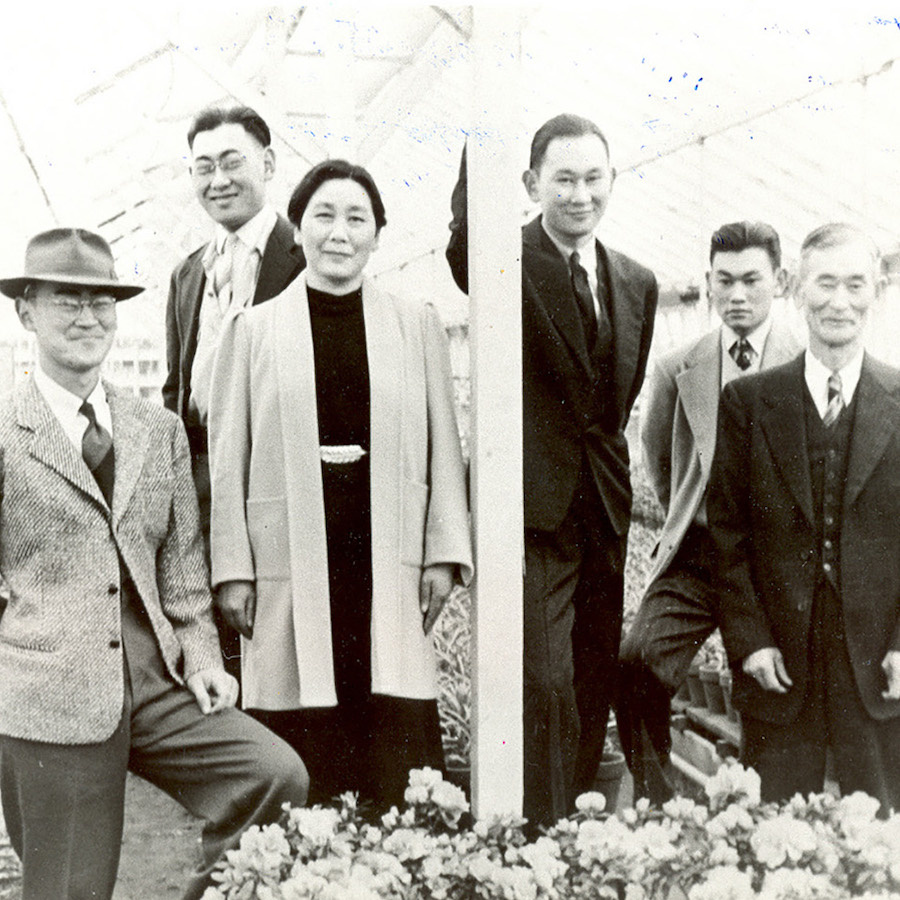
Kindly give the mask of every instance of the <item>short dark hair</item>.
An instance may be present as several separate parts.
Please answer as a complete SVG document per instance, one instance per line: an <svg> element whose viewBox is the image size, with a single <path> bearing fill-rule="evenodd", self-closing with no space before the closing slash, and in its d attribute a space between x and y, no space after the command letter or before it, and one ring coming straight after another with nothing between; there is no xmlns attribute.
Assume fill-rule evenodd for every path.
<svg viewBox="0 0 900 900"><path fill-rule="evenodd" d="M305 211L312 197L321 185L330 180L352 180L359 184L367 193L371 202L376 224L376 231L380 231L386 224L385 208L379 191L370 173L364 168L342 159L329 159L318 164L309 170L293 192L288 205L287 214L289 220L294 226L299 227Z"/></svg>
<svg viewBox="0 0 900 900"><path fill-rule="evenodd" d="M566 113L555 116L543 124L534 135L531 146L529 167L535 171L539 170L551 140L562 137L579 137L593 134L600 138L609 157L609 145L606 137L600 128L592 121L584 117Z"/></svg>
<svg viewBox="0 0 900 900"><path fill-rule="evenodd" d="M271 135L269 127L263 119L256 111L248 106L209 106L197 113L192 121L187 134L187 140L191 150L197 133L213 130L225 124L238 124L264 148L270 147L271 141Z"/></svg>
<svg viewBox="0 0 900 900"><path fill-rule="evenodd" d="M716 254L720 252L739 252L749 248L756 247L763 249L770 259L774 271L781 267L782 256L779 235L771 225L763 222L741 221L720 226L711 236L709 257L711 266Z"/></svg>

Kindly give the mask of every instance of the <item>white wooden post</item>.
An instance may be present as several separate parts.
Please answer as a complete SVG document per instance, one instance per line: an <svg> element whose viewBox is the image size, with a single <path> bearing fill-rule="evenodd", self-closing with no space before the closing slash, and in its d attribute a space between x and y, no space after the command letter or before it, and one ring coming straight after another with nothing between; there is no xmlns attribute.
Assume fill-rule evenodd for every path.
<svg viewBox="0 0 900 900"><path fill-rule="evenodd" d="M521 360L521 238L518 211L522 205L520 173L524 166L518 148L520 32L516 10L475 5L472 48L474 52L473 129L468 142L469 283L471 302L472 414L472 495L474 514L476 580L473 591L473 693L472 716L473 742L472 789L474 815L479 818L502 813L521 814L523 773L522 732L522 562L523 558Z"/></svg>

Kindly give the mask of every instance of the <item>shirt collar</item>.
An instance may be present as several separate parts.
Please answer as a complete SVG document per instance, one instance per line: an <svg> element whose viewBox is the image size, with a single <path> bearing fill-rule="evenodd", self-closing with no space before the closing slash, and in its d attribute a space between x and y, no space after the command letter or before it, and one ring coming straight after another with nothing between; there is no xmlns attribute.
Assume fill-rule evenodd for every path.
<svg viewBox="0 0 900 900"><path fill-rule="evenodd" d="M87 421L79 411L84 401L50 378L38 364L34 369L34 380L39 391L68 436L79 450ZM98 423L112 433L111 414L103 382L99 381L86 400L93 406Z"/></svg>
<svg viewBox="0 0 900 900"><path fill-rule="evenodd" d="M811 395L818 405L823 401L827 406L828 379L833 370L828 368L807 349L805 353L804 367L805 379ZM864 350L860 349L848 363L836 372L841 378L841 391L845 405L849 405L853 397L860 378L864 354Z"/></svg>
<svg viewBox="0 0 900 900"><path fill-rule="evenodd" d="M264 253L266 245L277 220L277 214L272 206L265 204L259 212L234 232L244 246L258 250L261 257ZM215 246L217 253L222 253L226 239L230 233L223 225L216 224Z"/></svg>
<svg viewBox="0 0 900 900"><path fill-rule="evenodd" d="M544 228L542 219L541 224L544 232L568 263L573 252L578 252L580 263L588 273L596 273L597 267L596 240L593 234L586 236L573 248L567 247L560 242Z"/></svg>
<svg viewBox="0 0 900 900"><path fill-rule="evenodd" d="M764 346L772 326L772 318L771 314L751 332L744 336L758 357L762 356ZM740 340L740 336L729 326L722 323L722 347L725 352L730 352L732 346Z"/></svg>

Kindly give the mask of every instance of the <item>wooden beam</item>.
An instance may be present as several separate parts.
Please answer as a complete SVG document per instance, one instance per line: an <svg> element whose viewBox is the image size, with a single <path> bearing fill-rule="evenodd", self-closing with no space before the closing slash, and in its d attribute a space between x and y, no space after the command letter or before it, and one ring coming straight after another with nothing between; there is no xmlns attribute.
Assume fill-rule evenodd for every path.
<svg viewBox="0 0 900 900"><path fill-rule="evenodd" d="M517 173L523 168L516 138L519 131L520 26L514 9L474 6L473 47L474 52L473 127L468 144L468 188L469 282L471 302L472 406L472 483L476 568L476 580L473 590L473 699L472 720L473 742L472 794L474 814L479 818L504 813L521 814L523 774L522 707L522 567L523 561L521 359L521 237L517 213L521 206L521 185Z"/></svg>

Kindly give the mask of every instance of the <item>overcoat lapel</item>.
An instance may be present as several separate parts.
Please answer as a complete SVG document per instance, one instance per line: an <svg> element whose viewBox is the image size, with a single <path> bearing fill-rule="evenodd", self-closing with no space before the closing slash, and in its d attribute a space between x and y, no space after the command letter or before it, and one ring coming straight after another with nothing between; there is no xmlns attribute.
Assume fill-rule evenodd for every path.
<svg viewBox="0 0 900 900"><path fill-rule="evenodd" d="M803 358L801 355L795 362L786 367L774 390L761 398L760 424L774 462L810 525L815 525L811 481L805 424L804 398L807 391L803 375Z"/></svg>
<svg viewBox="0 0 900 900"><path fill-rule="evenodd" d="M31 378L19 390L17 401L19 425L33 432L33 438L30 449L32 456L53 470L100 505L106 508L106 502L95 480L80 454L69 439Z"/></svg>
<svg viewBox="0 0 900 900"><path fill-rule="evenodd" d="M205 247L199 251L185 275L180 294L184 299L180 314L188 325L182 355L182 384L190 385L191 365L196 353L198 339L200 312L205 283L205 271L203 267L203 257L206 251ZM186 395L181 398L182 404L182 415L186 414L188 399Z"/></svg>
<svg viewBox="0 0 900 900"><path fill-rule="evenodd" d="M898 401L885 390L864 358L857 390L857 400L851 440L847 477L843 501L845 509L849 509L858 496L883 454L888 442L895 431L898 414Z"/></svg>
<svg viewBox="0 0 900 900"><path fill-rule="evenodd" d="M679 397L697 449L704 473L708 475L715 447L717 412L720 392L721 370L719 329L703 337L685 360L685 367L676 377Z"/></svg>
<svg viewBox="0 0 900 900"><path fill-rule="evenodd" d="M411 375L404 371L402 380L397 378L396 355L402 352L403 339L396 316L382 307L392 300L366 279L363 283L363 304L370 386L370 464L372 539L373 548L402 547L403 507L404 487L401 480L403 470L401 436L411 423L404 423L405 406L402 402L403 385ZM382 581L395 577L395 572L375 563L373 567L373 597L396 594L400 587L387 585Z"/></svg>
<svg viewBox="0 0 900 900"><path fill-rule="evenodd" d="M112 419L115 456L115 478L112 509L115 520L121 518L132 497L145 461L149 441L148 430L144 422L136 416L127 398L123 398L116 390L105 385Z"/></svg>
<svg viewBox="0 0 900 900"><path fill-rule="evenodd" d="M293 619L301 692L305 685L333 685L327 546L317 419L317 408L313 346L305 279L301 274L273 303L274 338L285 481L288 510L300 510L301 514L288 515L289 544L291 556ZM301 652L309 643L309 635L315 635L321 649L315 653Z"/></svg>

